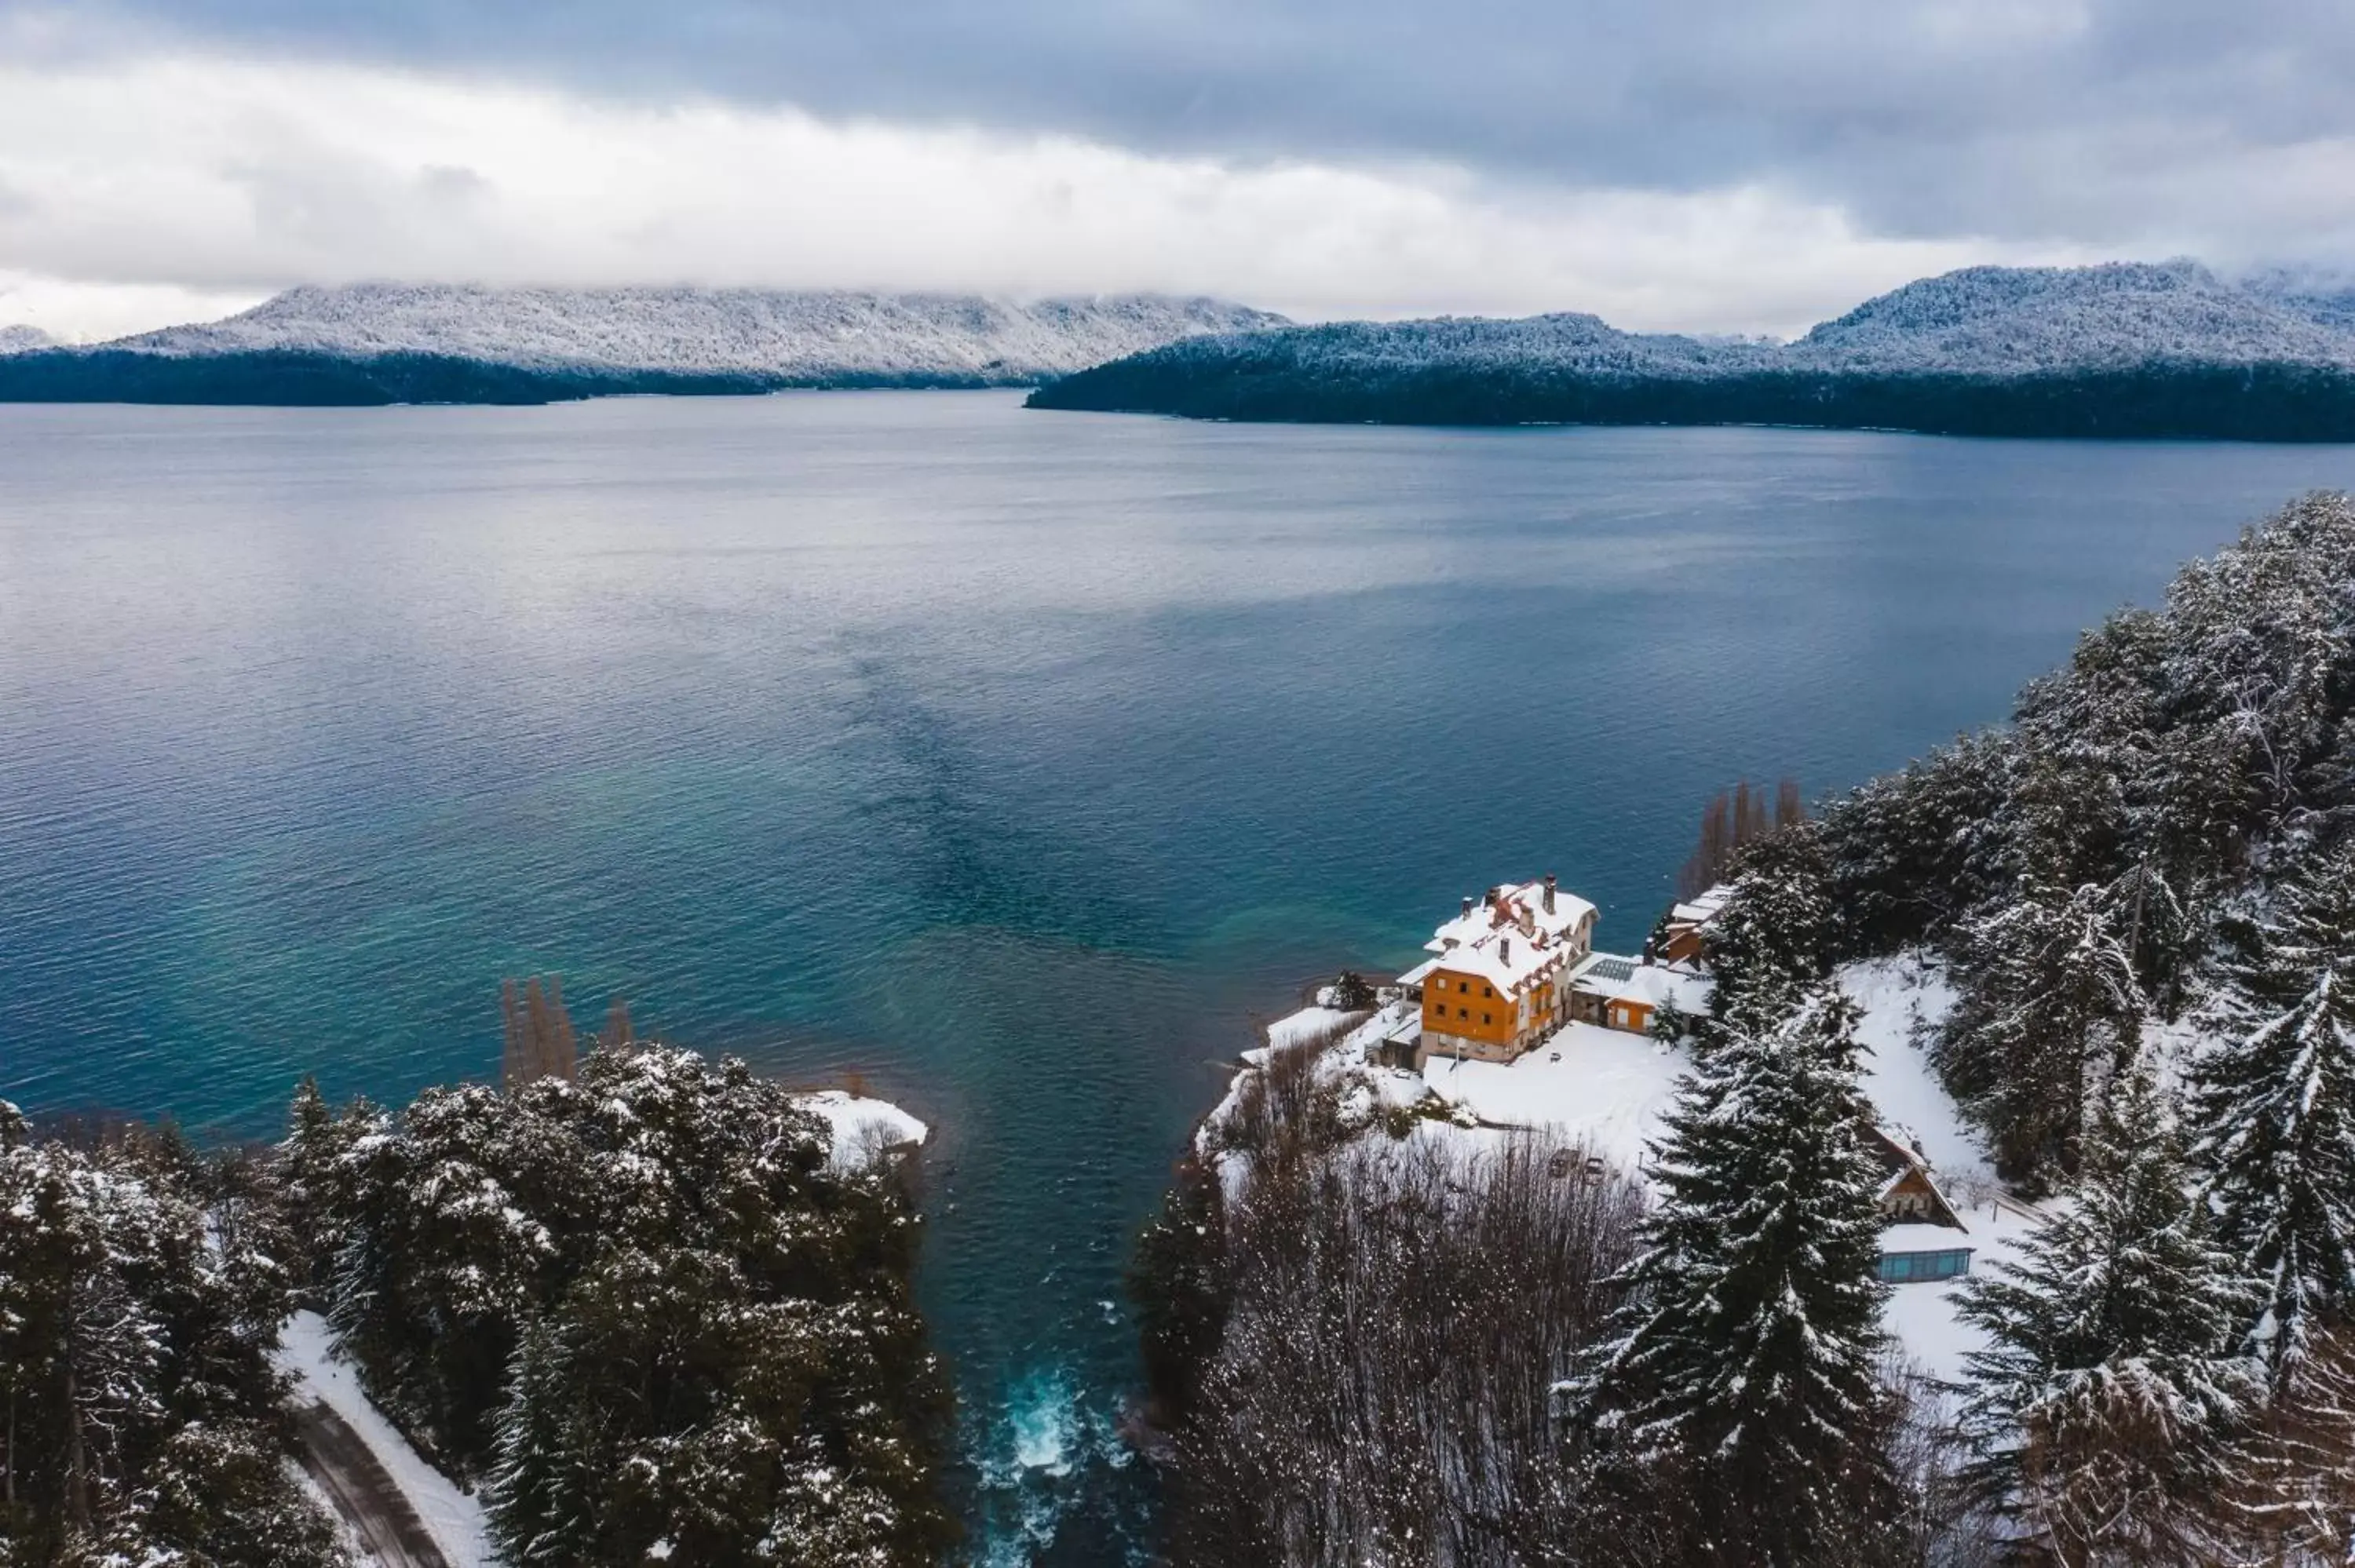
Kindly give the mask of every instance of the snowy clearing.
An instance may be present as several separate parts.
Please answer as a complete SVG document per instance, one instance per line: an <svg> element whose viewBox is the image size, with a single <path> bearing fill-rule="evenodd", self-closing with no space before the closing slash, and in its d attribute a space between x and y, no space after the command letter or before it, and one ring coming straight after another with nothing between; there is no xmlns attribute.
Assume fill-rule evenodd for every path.
<svg viewBox="0 0 2355 1568"><path fill-rule="evenodd" d="M1945 1382L1959 1382L1965 1374L1966 1355L1985 1347L1985 1335L1961 1321L1957 1314L1962 1277L1943 1281L1892 1285L1882 1309L1882 1327L1898 1341L1908 1360L1922 1372ZM2031 1210L2017 1203L1983 1202L1961 1212L1969 1234L1949 1232L1955 1244L1973 1248L1971 1274L1977 1275L2016 1257L2020 1241L2041 1224Z"/></svg>
<svg viewBox="0 0 2355 1568"><path fill-rule="evenodd" d="M410 1502L452 1568L492 1568L497 1561L486 1535L482 1504L425 1462L371 1404L358 1384L354 1370L335 1354L333 1330L317 1313L298 1310L284 1324L276 1364L297 1380L296 1396L323 1402L357 1435Z"/></svg>
<svg viewBox="0 0 2355 1568"><path fill-rule="evenodd" d="M1658 1135L1661 1117L1675 1104L1677 1080L1691 1065L1686 1054L1637 1034L1578 1022L1568 1025L1510 1065L1434 1057L1426 1066L1423 1078L1434 1093L1496 1127L1557 1130L1633 1172L1641 1167L1648 1143Z"/></svg>
<svg viewBox="0 0 2355 1568"><path fill-rule="evenodd" d="M1878 1108L1883 1125L1902 1129L1918 1141L1943 1187L1960 1201L1959 1188L1975 1194L1994 1188L1996 1179L1981 1136L1965 1123L1931 1065L1917 1033L1942 1021L1954 1003L1954 991L1943 974L1916 954L1843 965L1837 980L1865 1012L1857 1033L1869 1050L1863 1065L1863 1086Z"/></svg>

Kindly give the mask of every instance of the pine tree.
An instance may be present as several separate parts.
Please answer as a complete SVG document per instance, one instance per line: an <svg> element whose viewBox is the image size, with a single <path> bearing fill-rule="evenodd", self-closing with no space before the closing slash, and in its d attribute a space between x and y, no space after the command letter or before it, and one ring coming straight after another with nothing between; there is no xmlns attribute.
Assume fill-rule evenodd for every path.
<svg viewBox="0 0 2355 1568"><path fill-rule="evenodd" d="M1965 927L1957 971L1960 994L1934 1054L1947 1087L1992 1135L2000 1167L2034 1189L2073 1167L2086 1106L2111 1072L2137 1048L2145 1010L2143 996L2103 889L2088 884L2069 893L2033 884L2020 895Z"/></svg>
<svg viewBox="0 0 2355 1568"><path fill-rule="evenodd" d="M1639 1464L1665 1462L1691 1471L1698 1507L1696 1561L1788 1564L1863 1549L1895 1514L1893 1484L1876 1440L1887 1413L1875 1366L1881 1352L1877 1178L1861 1144L1854 1006L1833 987L1818 987L1775 1029L1731 1034L1687 1083L1652 1172L1667 1196L1646 1224L1646 1250L1623 1278L1629 1296L1610 1337L1570 1390L1595 1448Z"/></svg>
<svg viewBox="0 0 2355 1568"><path fill-rule="evenodd" d="M1985 1505L2011 1513L2023 1541L2065 1564L2198 1561L2222 1528L2219 1500L2233 1478L2239 1431L2262 1396L2255 1363L2241 1348L2255 1290L2236 1259L2212 1239L2166 1103L2146 1058L2138 1054L2116 1076L2085 1138L2083 1166L2066 1203L2022 1242L2019 1261L1970 1277L1963 1288L1962 1317L1986 1333L1988 1348L1971 1354L1961 1429L1974 1449L1966 1480Z"/></svg>
<svg viewBox="0 0 2355 1568"><path fill-rule="evenodd" d="M2282 1378L2318 1325L2342 1317L2355 1299L2355 856L2340 853L2279 895L2278 909L2256 930L2253 950L2232 964L2212 1010L2221 1044L2194 1068L2194 1159L2200 1166L2220 1235L2268 1287L2259 1334L2273 1378Z"/></svg>
<svg viewBox="0 0 2355 1568"><path fill-rule="evenodd" d="M1718 919L1709 926L1705 959L1716 982L1709 1016L1692 1021L1704 1052L1734 1032L1769 1030L1794 1008L1802 993L1828 976L1832 921L1822 843L1814 824L1803 822L1745 848L1731 895Z"/></svg>
<svg viewBox="0 0 2355 1568"><path fill-rule="evenodd" d="M133 1130L82 1149L30 1139L14 1107L0 1103L0 1563L218 1563L224 1568L321 1568L342 1560L330 1524L293 1479L281 1383L268 1359L288 1301L284 1274L255 1245L265 1228L243 1213L207 1209L208 1166L175 1139Z"/></svg>

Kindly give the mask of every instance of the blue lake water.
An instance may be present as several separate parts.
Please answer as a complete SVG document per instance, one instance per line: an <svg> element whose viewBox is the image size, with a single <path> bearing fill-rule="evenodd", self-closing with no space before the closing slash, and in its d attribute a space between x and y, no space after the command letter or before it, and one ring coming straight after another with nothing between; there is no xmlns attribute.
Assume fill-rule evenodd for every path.
<svg viewBox="0 0 2355 1568"><path fill-rule="evenodd" d="M1484 883L1550 870L1604 907L1605 942L1640 941L1710 791L1742 775L1839 788L2002 714L2021 679L2064 657L2077 630L2300 490L2355 485L2350 449L2026 443L1771 430L1434 430L1220 426L1022 411L1008 394L820 394L504 409L322 411L0 408L0 1094L28 1105L165 1112L222 1134L270 1133L297 1075L386 1099L496 1067L501 975L559 972L585 1029L623 992L645 1030L815 1083L856 1072L937 1122L924 1292L965 1398L976 1532L996 1561L1103 1563L1135 1540L1143 1487L1113 1430L1135 1360L1119 1276L1131 1237L1232 1054L1313 976L1407 961L1428 925Z"/></svg>

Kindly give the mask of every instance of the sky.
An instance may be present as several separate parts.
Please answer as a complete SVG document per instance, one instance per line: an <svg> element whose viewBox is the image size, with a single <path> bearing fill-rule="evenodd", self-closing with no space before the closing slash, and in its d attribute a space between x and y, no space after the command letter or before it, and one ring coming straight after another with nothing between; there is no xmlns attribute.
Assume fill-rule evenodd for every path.
<svg viewBox="0 0 2355 1568"><path fill-rule="evenodd" d="M362 281L875 288L1032 295L1146 291L1220 295L1305 318L1590 310L1625 328L1789 334L1907 280L1963 265L2197 257L2226 271L2268 263L2355 270L2355 5L2332 0L78 0L70 5L0 0L0 316L79 341L229 313L289 285Z"/></svg>

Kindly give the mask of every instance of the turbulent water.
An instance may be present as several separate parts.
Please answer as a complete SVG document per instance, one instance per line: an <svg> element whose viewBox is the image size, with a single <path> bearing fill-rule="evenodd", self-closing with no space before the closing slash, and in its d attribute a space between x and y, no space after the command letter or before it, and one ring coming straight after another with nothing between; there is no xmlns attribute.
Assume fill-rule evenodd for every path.
<svg viewBox="0 0 2355 1568"><path fill-rule="evenodd" d="M836 394L503 408L314 411L0 408L0 1094L35 1106L161 1112L227 1135L271 1132L295 1075L384 1098L496 1066L499 977L559 972L585 1028L618 991L646 1030L815 1082L858 1074L936 1122L925 1293L964 1392L974 1527L992 1561L1104 1563L1142 1539L1148 1488L1117 1436L1134 1358L1120 1266L1224 1059L1318 973L1404 961L1427 924L1483 882L1550 869L1605 908L1605 941L1639 941L1710 790L1741 775L1842 786L2001 713L2019 681L2065 654L2075 630L2300 489L2355 483L2349 449L2009 443L1751 429L1468 431L1224 426L1021 411L1013 394Z"/></svg>

